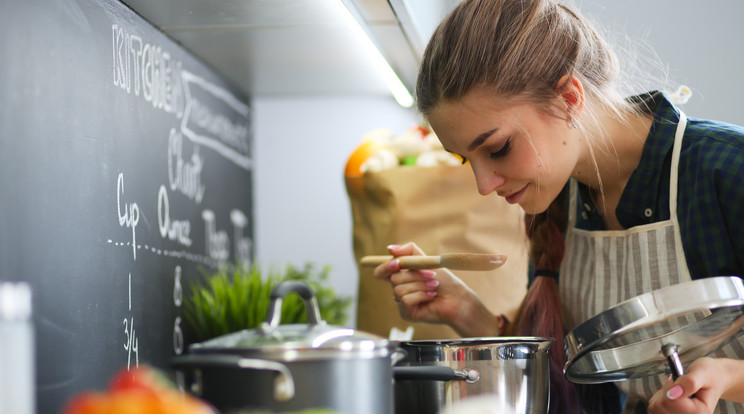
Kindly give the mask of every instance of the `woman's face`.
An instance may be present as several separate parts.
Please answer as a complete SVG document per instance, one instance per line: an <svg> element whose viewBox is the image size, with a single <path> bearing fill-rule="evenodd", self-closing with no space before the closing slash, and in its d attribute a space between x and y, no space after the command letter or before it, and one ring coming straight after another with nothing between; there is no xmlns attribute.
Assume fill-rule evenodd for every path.
<svg viewBox="0 0 744 414"><path fill-rule="evenodd" d="M446 150L457 154L469 160L475 176L479 192L483 195L495 192L512 204L518 204L528 213L534 214L545 211L560 192L576 167L581 153L580 136L564 118L549 114L532 104L502 100L475 90L460 100L440 104L429 116L429 122Z"/></svg>

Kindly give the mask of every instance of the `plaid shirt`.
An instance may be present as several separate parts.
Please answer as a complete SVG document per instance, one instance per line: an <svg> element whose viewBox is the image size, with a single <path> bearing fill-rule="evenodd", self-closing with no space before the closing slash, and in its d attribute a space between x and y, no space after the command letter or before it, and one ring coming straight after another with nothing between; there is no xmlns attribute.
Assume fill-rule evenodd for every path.
<svg viewBox="0 0 744 414"><path fill-rule="evenodd" d="M686 260L693 279L713 276L736 275L744 277L744 128L720 122L688 117L681 150L678 177L678 203L677 212ZM629 179L616 210L617 219L626 228L669 219L669 185L672 150L676 128L679 118L679 110L661 93L655 92L641 96L655 113L654 121L644 146L640 163ZM578 228L590 230L605 230L605 223L592 201L587 187L580 185Z"/></svg>

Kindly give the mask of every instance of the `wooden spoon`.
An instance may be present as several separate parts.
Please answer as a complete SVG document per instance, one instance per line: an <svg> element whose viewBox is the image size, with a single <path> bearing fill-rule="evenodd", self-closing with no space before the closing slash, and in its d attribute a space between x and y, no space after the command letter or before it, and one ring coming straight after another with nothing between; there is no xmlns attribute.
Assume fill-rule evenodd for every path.
<svg viewBox="0 0 744 414"><path fill-rule="evenodd" d="M459 253L451 253L437 256L400 256L396 258L400 260L401 269L420 269L447 268L455 270L492 270L498 268L503 265L507 257L503 255L487 254ZM365 267L373 267L394 259L394 256L365 256L361 258L360 264Z"/></svg>

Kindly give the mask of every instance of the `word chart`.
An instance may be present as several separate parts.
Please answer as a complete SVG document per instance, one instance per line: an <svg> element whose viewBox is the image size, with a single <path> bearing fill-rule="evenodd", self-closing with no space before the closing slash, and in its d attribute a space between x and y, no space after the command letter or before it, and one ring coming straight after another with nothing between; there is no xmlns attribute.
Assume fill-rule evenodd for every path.
<svg viewBox="0 0 744 414"><path fill-rule="evenodd" d="M80 392L104 389L115 372L148 365L161 369L182 387L184 382L170 368L171 358L186 353L194 338L185 310L192 287L216 269L251 263L253 256L252 111L249 97L229 84L200 60L117 0L78 0L73 2L43 0L17 3L0 14L8 56L23 56L22 64L6 64L0 95L0 135L0 281L26 280L32 287L35 336L37 410L41 413L61 412L66 402Z"/></svg>

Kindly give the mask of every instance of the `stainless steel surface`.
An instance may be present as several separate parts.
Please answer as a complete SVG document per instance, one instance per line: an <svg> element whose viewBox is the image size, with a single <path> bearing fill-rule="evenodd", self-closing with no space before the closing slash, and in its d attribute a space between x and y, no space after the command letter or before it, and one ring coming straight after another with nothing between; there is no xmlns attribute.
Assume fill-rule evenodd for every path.
<svg viewBox="0 0 744 414"><path fill-rule="evenodd" d="M366 414L392 413L393 409L392 365L401 356L398 347L386 339L349 329L327 325L316 313L317 302L308 286L299 282L283 282L274 290L266 321L261 329L240 331L190 346L188 354L173 359L172 366L184 371L189 390L212 404L222 412L230 412L245 409L267 409L273 412L299 411L314 408L327 408L343 413ZM275 306L287 293L297 292L304 299L312 323L281 325Z"/></svg>
<svg viewBox="0 0 744 414"><path fill-rule="evenodd" d="M393 371L395 380L430 380L443 381L462 380L468 383L476 383L480 378L480 374L476 369L455 370L447 366L434 365L424 366L417 365L415 366L394 366Z"/></svg>
<svg viewBox="0 0 744 414"><path fill-rule="evenodd" d="M288 375L280 375L273 365L260 368L252 362L261 360L233 356L233 364L210 361L189 366L188 355L180 357L187 387L190 392L214 405L220 412L229 413L244 410L268 410L272 412L295 412L316 408L331 409L341 413L368 414L393 413L393 401L392 367L388 358L365 359L352 359L303 360L281 363L289 371ZM270 360L262 360L269 363L281 364ZM294 387L290 389L289 377ZM225 355L209 355L223 357Z"/></svg>
<svg viewBox="0 0 744 414"><path fill-rule="evenodd" d="M679 357L678 350L678 346L675 344L669 344L662 345L662 351L667 360L670 368L673 380L675 380L679 377L684 374L684 367Z"/></svg>
<svg viewBox="0 0 744 414"><path fill-rule="evenodd" d="M295 395L294 380L290 371L284 364L268 360L245 358L239 356L229 355L189 355L181 357L174 361L173 366L177 368L193 369L197 369L221 367L232 369L258 370L275 372L277 374L273 382L273 390L272 394L275 401L282 402L291 400ZM194 383L190 389L194 393L199 396L204 396L203 385L200 377L200 381Z"/></svg>
<svg viewBox="0 0 744 414"><path fill-rule="evenodd" d="M671 372L664 351L664 346L675 346L680 363L688 362L714 351L731 339L744 332L744 285L741 278L734 276L726 276L702 279L670 286L640 295L623 302L599 314L578 326L566 336L565 343L568 360L564 372L570 380L579 383L595 383L624 380Z"/></svg>
<svg viewBox="0 0 744 414"><path fill-rule="evenodd" d="M500 337L498 338L468 338L453 340L410 341L399 344L409 354L399 365L420 366L442 365L461 371L479 373L469 381L396 380L395 388L396 414L418 413L422 414L435 413L459 400L475 395L488 394L496 394L501 402L520 413L546 413L549 405L549 350L554 341L547 338L515 337Z"/></svg>

